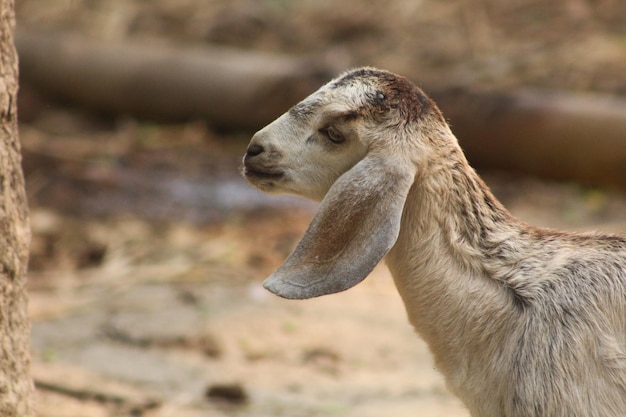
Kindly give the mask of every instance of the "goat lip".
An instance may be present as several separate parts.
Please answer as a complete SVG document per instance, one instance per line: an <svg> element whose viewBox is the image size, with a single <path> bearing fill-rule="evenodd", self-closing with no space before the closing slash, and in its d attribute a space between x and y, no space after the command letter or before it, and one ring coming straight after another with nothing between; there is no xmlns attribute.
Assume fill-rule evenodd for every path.
<svg viewBox="0 0 626 417"><path fill-rule="evenodd" d="M279 179L284 176L284 172L280 171L265 171L253 170L249 168L245 168L244 173L246 177L256 179Z"/></svg>

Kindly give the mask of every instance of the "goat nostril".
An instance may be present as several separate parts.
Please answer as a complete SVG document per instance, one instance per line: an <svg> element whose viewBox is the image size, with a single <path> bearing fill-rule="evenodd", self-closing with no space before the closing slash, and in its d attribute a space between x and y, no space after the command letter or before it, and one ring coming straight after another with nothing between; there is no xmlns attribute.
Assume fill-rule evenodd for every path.
<svg viewBox="0 0 626 417"><path fill-rule="evenodd" d="M249 145L246 152L247 156L251 157L256 156L264 152L264 150L263 146L255 143Z"/></svg>

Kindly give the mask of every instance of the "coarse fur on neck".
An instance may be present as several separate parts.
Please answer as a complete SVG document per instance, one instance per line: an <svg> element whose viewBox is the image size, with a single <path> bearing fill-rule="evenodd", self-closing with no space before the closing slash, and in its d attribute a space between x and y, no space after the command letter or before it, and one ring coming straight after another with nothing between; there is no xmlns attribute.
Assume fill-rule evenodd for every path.
<svg viewBox="0 0 626 417"><path fill-rule="evenodd" d="M422 126L419 134L432 134L435 129L441 142L438 152L432 155L416 176L404 207L398 240L385 259L406 307L410 322L429 345L437 366L445 376L449 388L463 399L474 416L499 416L503 409L511 416L568 416L568 406L573 413L601 396L609 381L624 384L623 375L626 364L625 340L626 312L624 286L614 285L607 275L626 280L621 265L625 260L626 239L621 237L566 233L532 227L512 216L493 195L484 182L469 165L455 138L446 126ZM582 345L607 354L599 360L615 370L615 375L604 376L605 369L588 370L581 367L576 382L597 377L596 391L583 393L578 400L581 404L563 404L558 399L563 389L577 389L541 382L553 380L555 372L572 372L554 365L579 360L592 353L580 349ZM534 372L524 378L511 378L517 372ZM532 334L545 334L545 340L534 338ZM623 403L614 405L616 410L623 410ZM546 404L556 405L554 410L545 409ZM584 344L569 342L583 338ZM501 339L504 334L509 339L506 344ZM625 329L617 335L612 329ZM612 306L601 305L611 299Z"/></svg>
<svg viewBox="0 0 626 417"><path fill-rule="evenodd" d="M263 191L292 193L321 201L319 209L297 247L264 284L267 289L284 298L303 299L344 291L360 283L384 256L403 300L411 323L429 346L450 389L460 397L474 417L623 417L626 413L626 238L608 235L561 232L533 227L513 217L498 201L468 163L456 139L435 103L404 77L371 68L362 68L347 73L328 83L254 136L244 158L244 176Z"/></svg>

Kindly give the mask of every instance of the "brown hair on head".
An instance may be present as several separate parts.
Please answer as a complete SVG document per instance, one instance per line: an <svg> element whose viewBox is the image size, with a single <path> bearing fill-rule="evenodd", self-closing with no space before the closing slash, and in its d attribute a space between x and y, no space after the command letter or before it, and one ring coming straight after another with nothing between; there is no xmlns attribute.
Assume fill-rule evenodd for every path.
<svg viewBox="0 0 626 417"><path fill-rule="evenodd" d="M333 89L359 82L364 82L376 89L367 95L367 103L371 110L371 115L375 117L387 113L391 110L397 110L401 118L407 123L415 122L426 113L431 113L439 119L445 121L436 105L420 88L404 77L385 71L372 68L361 68L348 73L333 84Z"/></svg>

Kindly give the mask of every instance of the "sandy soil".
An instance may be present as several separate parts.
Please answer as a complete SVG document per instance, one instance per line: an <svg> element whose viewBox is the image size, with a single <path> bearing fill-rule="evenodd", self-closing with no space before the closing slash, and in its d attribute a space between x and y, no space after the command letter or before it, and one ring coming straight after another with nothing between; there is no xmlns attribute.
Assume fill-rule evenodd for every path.
<svg viewBox="0 0 626 417"><path fill-rule="evenodd" d="M236 416L468 416L461 404L447 392L441 377L434 368L427 348L407 324L403 307L385 267L381 264L367 280L349 292L307 301L285 301L264 291L259 283L287 256L315 211L315 206L295 199L270 197L248 188L237 172L239 146L213 144L211 139L196 144L193 156L180 157L180 136L175 135L177 150L170 139L154 140L148 148L117 153L109 146L107 159L133 156L125 164L103 164L96 144L66 156L73 162L61 161L47 184L36 171L29 171L34 236L30 278L33 331L33 373L38 384L40 416L72 416L131 415L162 416L187 415ZM516 215L532 223L571 230L601 230L626 234L626 194L577 186L490 174L486 177L497 194ZM220 161L221 179L229 178L230 199L208 200L182 199L169 185L173 175L179 187L197 188L193 174L183 183L178 172L184 166L190 172L215 169L211 157ZM54 148L69 149L72 137L57 137L45 146L38 142L36 130L23 129L22 135L27 159L36 150L43 154L55 154ZM132 175L119 175L121 165L128 172L153 169L158 164L161 175L128 182ZM72 198L73 212L64 204L43 206L56 195L70 196L82 192L80 202ZM108 211L86 217L84 210L109 200ZM207 182L201 192L216 196L224 182ZM128 192L129 187L144 198L137 200ZM161 210L145 209L160 202ZM87 175L96 165L98 175Z"/></svg>
<svg viewBox="0 0 626 417"><path fill-rule="evenodd" d="M345 293L302 302L280 300L263 291L259 283L287 256L315 212L315 205L294 199L265 196L247 186L236 171L250 133L219 134L202 122L166 126L120 117L112 121L35 97L23 95L21 133L33 231L30 277L30 309L33 322L33 374L37 385L40 417L143 416L346 417L467 416L467 412L447 391L426 347L407 324L403 307L383 264L365 282ZM626 67L626 11L619 1L434 1L284 1L110 0L78 1L20 0L17 5L19 25L63 28L106 39L157 36L188 42L209 42L276 52L349 56L351 63L379 65L434 84L459 84L493 88L533 87L601 91L624 95ZM626 235L626 193L515 177L502 173L486 173L488 183L512 212L531 223L570 230L602 230Z"/></svg>

